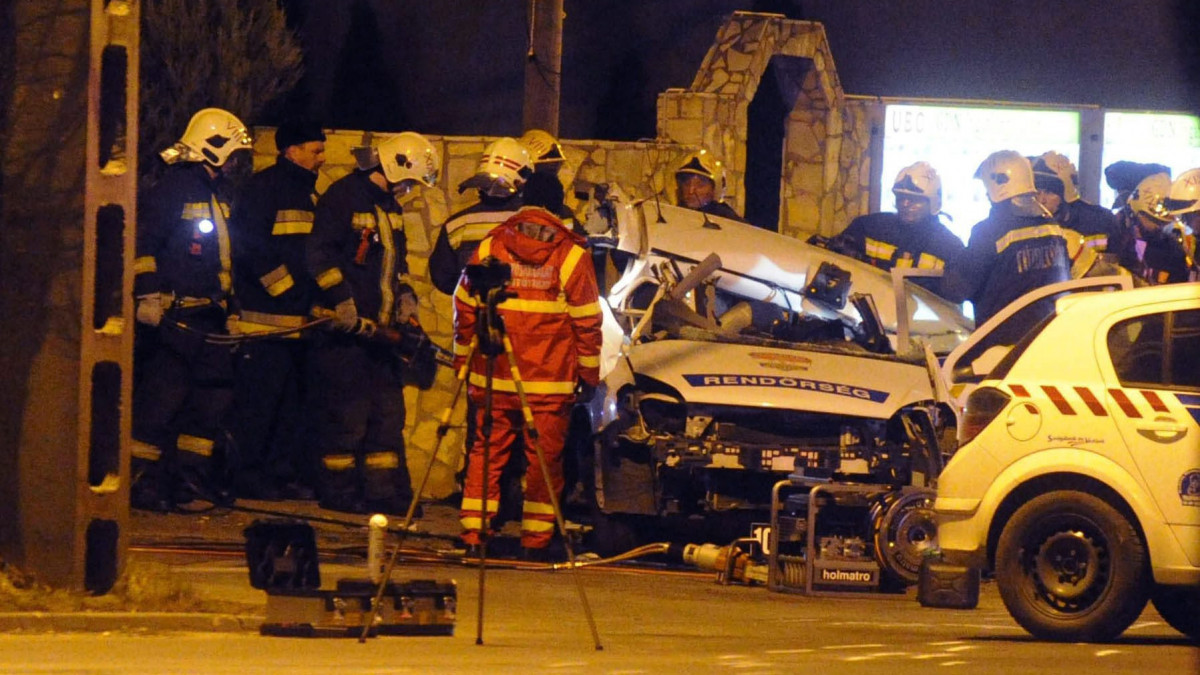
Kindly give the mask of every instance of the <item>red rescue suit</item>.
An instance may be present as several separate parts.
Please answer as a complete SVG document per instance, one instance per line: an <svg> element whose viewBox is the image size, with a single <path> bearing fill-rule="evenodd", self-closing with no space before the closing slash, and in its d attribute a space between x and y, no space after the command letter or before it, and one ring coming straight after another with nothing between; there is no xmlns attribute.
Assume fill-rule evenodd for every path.
<svg viewBox="0 0 1200 675"><path fill-rule="evenodd" d="M547 487L531 439L526 437L524 445L528 461L525 482L521 546L542 549L550 544L555 525L551 494L559 494L563 486L562 454L577 382L598 385L602 319L593 265L582 238L566 229L558 218L542 208L526 207L497 227L481 243L469 264L477 264L491 256L512 268L507 297L498 307L514 356L553 484ZM523 423L521 406L507 354L495 356L492 385L493 395L486 492L488 521L496 516L500 495L499 476ZM485 407L486 357L477 349L469 365L468 393L476 407L477 437L471 447L461 511L464 543L479 544L484 511L483 438ZM464 359L477 329L476 311L484 301L472 294L469 278L464 274L455 292L455 350L459 360Z"/></svg>

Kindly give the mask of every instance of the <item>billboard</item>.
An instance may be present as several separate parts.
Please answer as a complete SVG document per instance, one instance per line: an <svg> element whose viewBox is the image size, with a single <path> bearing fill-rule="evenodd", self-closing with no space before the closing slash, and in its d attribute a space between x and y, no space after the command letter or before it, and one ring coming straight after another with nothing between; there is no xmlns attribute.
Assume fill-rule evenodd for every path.
<svg viewBox="0 0 1200 675"><path fill-rule="evenodd" d="M895 176L904 167L917 161L927 161L938 171L943 187L943 212L954 219L942 219L950 229L966 243L973 225L987 217L990 206L981 181L974 179L974 174L980 163L991 153L1000 150L1014 150L1025 155L1039 155L1048 150L1055 150L1067 156L1078 166L1080 151L1080 113L1073 110L1007 106L908 104L887 104L886 109L878 211L894 210L894 199L890 189Z"/></svg>

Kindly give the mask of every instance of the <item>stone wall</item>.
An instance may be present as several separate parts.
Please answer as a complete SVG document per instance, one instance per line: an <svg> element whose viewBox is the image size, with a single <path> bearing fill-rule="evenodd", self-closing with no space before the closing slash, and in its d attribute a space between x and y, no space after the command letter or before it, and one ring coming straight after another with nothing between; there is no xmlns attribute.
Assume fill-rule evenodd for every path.
<svg viewBox="0 0 1200 675"><path fill-rule="evenodd" d="M428 276L428 258L441 225L451 214L475 202L475 190L460 194L456 187L474 173L479 156L494 137L443 137L428 135L442 157L442 175L436 188L420 189L408 196L404 206L410 282L420 297L420 322L435 342L450 349L453 327L451 298L434 289ZM572 206L579 213L583 207L575 198L571 185L607 183L619 185L632 198L648 198L659 192L661 199L673 199L672 170L696 147L671 144L563 140L563 151L567 159L560 174ZM411 387L405 392L408 417L405 431L409 466L415 482L420 480L435 448L440 417L453 398L455 379L450 369L441 368L434 386L426 392ZM465 424L465 392L452 412L451 425L437 453L425 494L438 499L454 491L454 474L462 466ZM317 183L318 193L353 170L354 164L350 149L363 143L364 131L329 131L326 143L326 164L322 167ZM273 128L255 130L255 169L261 169L273 163L277 154ZM388 134L374 134L368 141L376 145Z"/></svg>

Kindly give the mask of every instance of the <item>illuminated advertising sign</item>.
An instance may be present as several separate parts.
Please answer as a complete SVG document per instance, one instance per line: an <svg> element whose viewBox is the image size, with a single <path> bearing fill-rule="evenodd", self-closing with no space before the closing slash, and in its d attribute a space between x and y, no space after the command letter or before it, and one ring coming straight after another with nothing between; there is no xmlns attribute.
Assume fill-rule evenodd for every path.
<svg viewBox="0 0 1200 675"><path fill-rule="evenodd" d="M1200 118L1182 114L1158 113L1106 112L1104 116L1104 135L1102 168L1121 160L1145 163L1158 163L1170 167L1172 178L1191 168L1200 167ZM1114 206L1115 191L1103 180L1100 191L1100 203L1105 206Z"/></svg>
<svg viewBox="0 0 1200 675"><path fill-rule="evenodd" d="M1048 150L1055 150L1065 155L1078 165L1080 149L1079 137L1080 117L1077 111L1021 108L907 104L890 104L886 106L879 211L894 210L894 199L890 190L893 180L901 169L917 161L927 161L937 170L942 182L943 196L942 211L954 219L942 221L966 243L973 225L987 217L990 206L982 182L973 178L976 169L990 153L1000 150L1014 150L1025 155L1039 155Z"/></svg>

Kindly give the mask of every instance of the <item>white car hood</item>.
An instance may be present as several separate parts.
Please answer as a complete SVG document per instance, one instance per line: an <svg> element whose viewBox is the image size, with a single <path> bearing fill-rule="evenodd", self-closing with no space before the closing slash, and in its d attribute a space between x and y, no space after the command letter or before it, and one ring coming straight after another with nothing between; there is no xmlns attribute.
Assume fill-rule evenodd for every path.
<svg viewBox="0 0 1200 675"><path fill-rule="evenodd" d="M929 374L924 363L911 363L884 357L836 351L797 349L684 339L668 339L633 346L629 355L633 371L644 377L650 377L674 388L688 403L790 409L832 414L888 419L902 406L934 398Z"/></svg>

